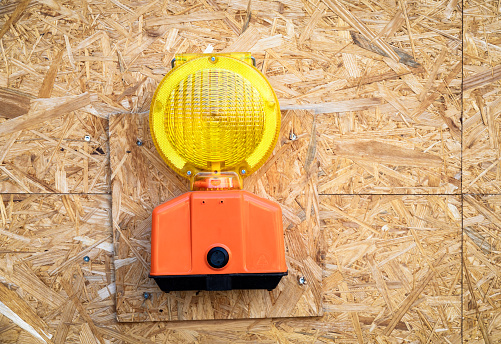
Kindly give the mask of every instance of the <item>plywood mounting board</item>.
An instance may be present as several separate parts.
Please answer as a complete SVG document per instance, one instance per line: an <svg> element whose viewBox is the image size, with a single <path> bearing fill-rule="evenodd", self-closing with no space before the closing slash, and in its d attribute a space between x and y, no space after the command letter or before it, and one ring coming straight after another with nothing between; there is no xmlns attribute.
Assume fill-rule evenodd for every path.
<svg viewBox="0 0 501 344"><path fill-rule="evenodd" d="M149 133L148 114L123 114L109 116L110 160L112 172L112 204L117 294L117 319L124 322L261 318L320 316L323 312L321 290L322 270L321 266L322 246L316 191L316 173L306 173L305 168L315 172L316 166L314 159L316 146L313 116L305 112L284 112L280 139L274 154L264 166L245 181L246 189L262 197L276 201L282 205L287 259L289 273L274 291L258 290L243 290L212 292L197 291L163 293L149 276L151 213L155 207L189 190L188 183L170 170L157 153ZM292 129L298 138L292 142L289 138ZM304 286L298 283L299 277L305 277L307 282ZM149 298L144 298L145 291L149 294Z"/></svg>

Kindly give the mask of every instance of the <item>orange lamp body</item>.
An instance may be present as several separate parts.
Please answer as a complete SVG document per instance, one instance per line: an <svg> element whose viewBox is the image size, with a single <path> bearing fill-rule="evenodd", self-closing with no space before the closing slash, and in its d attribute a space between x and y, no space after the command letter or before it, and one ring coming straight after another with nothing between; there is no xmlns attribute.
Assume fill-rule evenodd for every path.
<svg viewBox="0 0 501 344"><path fill-rule="evenodd" d="M283 233L281 207L276 203L242 190L243 179L262 165L273 150L280 127L280 115L277 98L263 75L253 67L249 53L226 54L191 54L177 55L173 63L174 68L160 83L153 99L150 114L150 127L154 143L161 156L171 168L182 176L190 179L191 191L156 207L152 214L151 255L150 275L163 291L195 290L274 289L287 273Z"/></svg>

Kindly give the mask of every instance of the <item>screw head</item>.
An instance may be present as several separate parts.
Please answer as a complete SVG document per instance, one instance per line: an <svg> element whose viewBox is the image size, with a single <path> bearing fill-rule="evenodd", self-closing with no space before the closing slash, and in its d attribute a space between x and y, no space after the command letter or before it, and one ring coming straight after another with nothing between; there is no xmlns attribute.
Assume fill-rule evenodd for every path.
<svg viewBox="0 0 501 344"><path fill-rule="evenodd" d="M244 169L242 169L241 172L241 174L246 174L246 170Z"/></svg>
<svg viewBox="0 0 501 344"><path fill-rule="evenodd" d="M150 296L151 295L147 292L144 292L143 295L144 299L148 299Z"/></svg>
<svg viewBox="0 0 501 344"><path fill-rule="evenodd" d="M88 256L86 256L82 259L86 262L89 262L90 261L90 257Z"/></svg>
<svg viewBox="0 0 501 344"><path fill-rule="evenodd" d="M190 171L188 171L185 173L189 176L193 173Z"/></svg>
<svg viewBox="0 0 501 344"><path fill-rule="evenodd" d="M302 276L298 278L298 282L301 286L302 285L306 284L306 280L305 277Z"/></svg>
<svg viewBox="0 0 501 344"><path fill-rule="evenodd" d="M143 141L139 139L136 141L137 146L142 146L143 145Z"/></svg>
<svg viewBox="0 0 501 344"><path fill-rule="evenodd" d="M216 59L213 55L211 58L212 63L213 61L214 63Z"/></svg>
<svg viewBox="0 0 501 344"><path fill-rule="evenodd" d="M86 142L90 142L91 138L90 135L86 135L85 134L84 139Z"/></svg>
<svg viewBox="0 0 501 344"><path fill-rule="evenodd" d="M298 138L297 137L292 131L289 138L290 138L290 140L294 141Z"/></svg>

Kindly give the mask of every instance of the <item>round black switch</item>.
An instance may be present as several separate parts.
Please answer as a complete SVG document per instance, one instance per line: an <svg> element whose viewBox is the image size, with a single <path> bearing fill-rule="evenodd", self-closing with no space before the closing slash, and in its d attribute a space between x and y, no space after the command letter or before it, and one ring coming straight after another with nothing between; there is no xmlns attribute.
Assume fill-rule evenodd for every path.
<svg viewBox="0 0 501 344"><path fill-rule="evenodd" d="M224 248L220 247L214 247L208 252L207 256L207 260L210 266L214 268L221 268L225 266L228 262L229 258L229 254L228 253Z"/></svg>

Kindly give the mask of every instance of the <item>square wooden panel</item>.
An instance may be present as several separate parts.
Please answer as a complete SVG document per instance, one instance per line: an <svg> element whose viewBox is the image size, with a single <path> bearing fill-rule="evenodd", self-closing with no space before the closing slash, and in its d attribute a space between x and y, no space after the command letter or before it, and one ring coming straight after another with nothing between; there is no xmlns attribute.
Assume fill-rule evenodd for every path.
<svg viewBox="0 0 501 344"><path fill-rule="evenodd" d="M461 320L461 209L460 196L338 195L334 196L320 196L320 213L326 245L325 273L323 288L326 293L324 307L332 323L351 321L354 331L348 336L354 342L364 343L389 341L395 338L404 338L410 342L425 342L432 337L434 341L455 343L460 340Z"/></svg>
<svg viewBox="0 0 501 344"><path fill-rule="evenodd" d="M315 189L316 163L314 159L316 146L315 135L311 136L314 127L313 116L303 112L298 113L291 111L283 116L281 135L274 154L262 168L244 181L245 188L259 196L278 202L282 207L286 249L286 256L289 273L273 291L259 290L239 290L214 292L194 291L163 293L157 286L154 280L149 278L151 213L154 208L170 199L189 191L188 181L183 179L170 170L157 153L150 136L147 114L134 114L112 115L110 119L110 157L112 172L112 194L117 296L117 319L125 322L256 318L317 316L322 314L321 283L322 279L321 256L322 241L318 221L318 205ZM299 284L299 277L306 278L306 285ZM294 140L288 139L294 130ZM148 293L148 299L143 298L144 293Z"/></svg>
<svg viewBox="0 0 501 344"><path fill-rule="evenodd" d="M0 192L5 193L104 193L110 191L109 178L109 167L107 137L107 121L83 111L73 111L47 121L43 121L25 130L20 130L0 136ZM17 120L22 117L18 117L9 121Z"/></svg>
<svg viewBox="0 0 501 344"><path fill-rule="evenodd" d="M499 29L497 28L498 4L493 1L486 1L484 10L480 11L476 3L471 1L465 1L464 25L463 84L463 124L464 122L462 163L463 169L463 193L501 193L501 90L499 82L501 78L501 50L499 46Z"/></svg>
<svg viewBox="0 0 501 344"><path fill-rule="evenodd" d="M2 194L0 200L0 300L2 307L0 343L53 343L58 344L83 342L84 335L102 338L104 331L98 329L94 322L102 326L116 325L114 305L115 286L112 257L113 247L111 225L111 195L11 194ZM16 314L19 318L9 318L6 307ZM49 337L51 341L35 340Z"/></svg>
<svg viewBox="0 0 501 344"><path fill-rule="evenodd" d="M464 242L463 265L463 317L463 337L465 341L475 343L497 343L501 341L501 314L499 310L501 306L501 282L500 278L501 274L500 260L501 242L501 195L490 195L482 196L464 195L464 203L463 236Z"/></svg>
<svg viewBox="0 0 501 344"><path fill-rule="evenodd" d="M410 43L407 34L387 37L387 42L396 46L403 44L410 60L397 62L374 53L376 49L361 37L352 33L353 43L347 41L346 46L358 49L350 53L338 54L333 57L329 83L304 95L296 96L312 103L300 106L312 108L318 113L319 159L321 166L319 181L319 194L460 194L461 164L461 85L460 16L455 15L441 25L441 29L451 33L447 38L438 34L414 36ZM312 43L312 47L323 53L332 52L327 44ZM322 95L330 101L319 103ZM419 12L420 6L412 8L412 12ZM333 51L340 52L344 47L337 48Z"/></svg>

